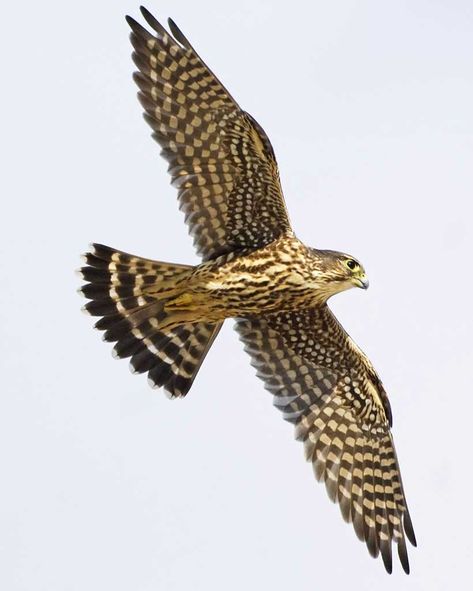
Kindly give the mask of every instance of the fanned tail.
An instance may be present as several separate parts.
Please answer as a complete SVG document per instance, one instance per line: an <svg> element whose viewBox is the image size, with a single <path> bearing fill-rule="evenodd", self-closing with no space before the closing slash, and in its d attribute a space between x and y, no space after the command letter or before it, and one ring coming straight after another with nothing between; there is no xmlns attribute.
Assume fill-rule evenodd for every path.
<svg viewBox="0 0 473 591"><path fill-rule="evenodd" d="M166 303L179 297L183 292L192 267L155 261L135 256L98 244L92 244L92 252L85 254L86 265L79 271L87 283L79 289L89 301L84 308L91 315L101 317L95 325L97 329L104 331L104 341L115 342L114 356L121 358L131 357L130 363L133 373L148 373L148 382L154 387L163 386L172 397L186 396L208 351L219 331L222 323L191 322L165 310Z"/></svg>

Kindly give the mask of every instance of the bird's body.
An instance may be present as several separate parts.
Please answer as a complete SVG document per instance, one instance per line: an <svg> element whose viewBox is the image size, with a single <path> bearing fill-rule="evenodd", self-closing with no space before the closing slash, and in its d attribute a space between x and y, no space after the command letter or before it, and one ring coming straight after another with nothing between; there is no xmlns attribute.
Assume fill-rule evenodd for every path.
<svg viewBox="0 0 473 591"><path fill-rule="evenodd" d="M174 397L186 395L224 320L236 317L236 327L257 371L287 420L295 424L296 436L304 442L307 459L312 462L317 479L324 481L330 498L339 503L344 519L352 522L359 538L365 541L373 557L381 553L387 571L392 572L391 544L395 542L404 571L409 571L405 538L416 544L391 435L391 409L384 387L369 360L341 327L326 304L332 295L355 286L365 288L369 285L363 267L355 258L339 252L309 248L297 239L290 224L280 185L276 160L269 139L255 120L238 105L200 58L181 31L170 21L172 37L146 9L141 9L155 36L129 17L134 60L139 70L135 76L146 118L166 160L202 263L194 267L146 259L96 244L86 256L86 266L81 270L86 283L80 290L90 301L85 307L89 313L101 317L95 325L113 343L116 357L131 357L131 366L136 373L147 372L151 386L162 386Z"/></svg>
<svg viewBox="0 0 473 591"><path fill-rule="evenodd" d="M224 255L214 260L203 263L189 270L189 275L179 281L179 285L182 290L165 304L165 311L188 315L192 321L204 321L219 322L228 318L243 317L255 314L267 314L323 305L331 295L348 287L341 281L334 280L327 276L326 268L333 258L330 254L307 247L289 232L266 246L247 254L231 255ZM172 328L173 324L162 324L163 328Z"/></svg>

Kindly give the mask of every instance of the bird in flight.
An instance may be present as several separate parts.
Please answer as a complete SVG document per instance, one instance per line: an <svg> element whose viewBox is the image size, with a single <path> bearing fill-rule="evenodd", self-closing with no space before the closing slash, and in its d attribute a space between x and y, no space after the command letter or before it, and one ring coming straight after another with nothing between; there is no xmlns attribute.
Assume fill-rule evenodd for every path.
<svg viewBox="0 0 473 591"><path fill-rule="evenodd" d="M154 261L94 243L81 271L85 283L80 290L89 301L84 308L91 315L100 317L95 326L104 332L104 341L114 342L114 356L131 359L132 371L147 374L152 387L163 387L171 397L185 397L225 318L236 318L236 328L254 366L286 420L294 424L296 437L304 443L306 459L312 463L316 478L324 482L330 499L338 503L344 520L352 523L359 539L365 542L372 557L381 554L386 570L392 572L392 544L396 545L403 570L409 572L406 538L416 545L390 429L392 422L389 400L374 367L331 313L326 301L334 294L355 286L365 289L369 286L363 265L351 255L308 247L298 240L291 227L282 192L275 155L267 135L253 117L241 109L171 19L168 32L144 7L140 10L152 33L128 16L137 71L134 76L146 120L169 165L169 172L202 264L192 266Z"/></svg>

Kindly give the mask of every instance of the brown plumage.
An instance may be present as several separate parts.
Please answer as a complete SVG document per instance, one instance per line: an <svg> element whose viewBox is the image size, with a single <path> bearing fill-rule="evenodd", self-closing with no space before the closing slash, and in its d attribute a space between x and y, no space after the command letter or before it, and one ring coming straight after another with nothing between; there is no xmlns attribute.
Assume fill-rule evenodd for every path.
<svg viewBox="0 0 473 591"><path fill-rule="evenodd" d="M362 265L347 254L308 248L295 237L287 215L273 149L264 131L249 114L244 112L199 57L177 26L169 20L171 36L145 8L141 10L153 34L128 16L137 72L134 76L146 118L169 166L169 171L202 263L195 267L171 264L142 258L96 244L85 257L87 263L81 271L86 283L80 290L89 300L84 309L100 318L95 326L104 331L104 339L113 343L116 357L130 357L134 372L147 373L152 386L163 386L172 397L186 395L206 354L226 317L237 318L237 329L255 368L286 418L295 425L297 438L304 442L307 459L312 462L317 479L325 482L330 499L339 503L344 520L350 521L374 557L381 553L387 571L392 572L391 545L395 542L404 571L410 572L405 538L416 544L391 435L391 411L385 389L370 362L338 323L325 302L334 294L354 286L366 288L368 284Z"/></svg>

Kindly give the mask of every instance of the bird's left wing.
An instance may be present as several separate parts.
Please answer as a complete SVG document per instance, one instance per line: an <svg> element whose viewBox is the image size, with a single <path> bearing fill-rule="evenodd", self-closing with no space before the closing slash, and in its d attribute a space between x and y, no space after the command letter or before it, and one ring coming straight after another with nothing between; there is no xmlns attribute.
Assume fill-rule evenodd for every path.
<svg viewBox="0 0 473 591"><path fill-rule="evenodd" d="M415 546L416 542L405 498L397 459L390 430L391 416L388 400L382 385L369 361L343 329L326 305L321 308L316 308L237 320L237 330L265 386L275 397L274 404L282 410L286 419L295 424L297 438L304 442L307 459L312 462L317 479L324 481L330 498L339 504L344 520L353 523L356 534L366 543L372 556L380 554L389 573L392 569L391 543L396 543L400 560L405 571L410 572L405 540L406 536Z"/></svg>
<svg viewBox="0 0 473 591"><path fill-rule="evenodd" d="M280 184L276 160L269 140L263 130L253 118L242 110L224 87L200 58L178 27L170 20L171 35L146 9L141 8L143 15L154 34L150 33L131 17L126 17L132 30L131 39L134 49L133 58L139 71L135 73L135 80L140 90L138 96L145 111L145 118L153 130L153 136L162 148L161 154L168 162L173 185L177 188L180 207L184 212L198 252L206 260L231 252L246 251L264 246L291 229Z"/></svg>

